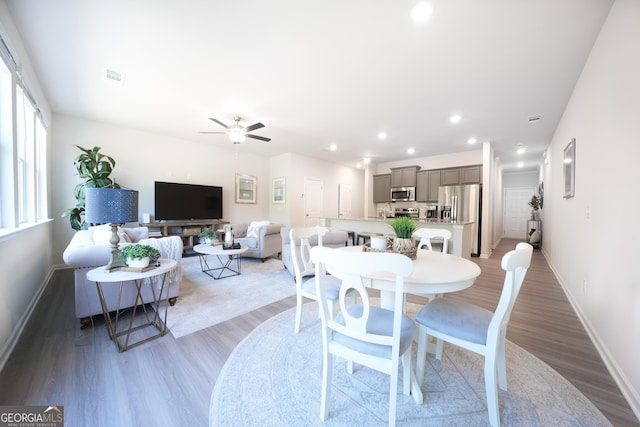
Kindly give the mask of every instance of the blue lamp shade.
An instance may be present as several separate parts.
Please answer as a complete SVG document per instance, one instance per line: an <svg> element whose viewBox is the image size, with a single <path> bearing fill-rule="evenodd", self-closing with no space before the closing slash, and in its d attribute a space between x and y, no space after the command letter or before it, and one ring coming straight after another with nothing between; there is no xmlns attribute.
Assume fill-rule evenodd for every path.
<svg viewBox="0 0 640 427"><path fill-rule="evenodd" d="M138 191L125 189L105 188L85 188L85 221L89 223L98 224L123 224L129 222L133 222L138 220Z"/></svg>

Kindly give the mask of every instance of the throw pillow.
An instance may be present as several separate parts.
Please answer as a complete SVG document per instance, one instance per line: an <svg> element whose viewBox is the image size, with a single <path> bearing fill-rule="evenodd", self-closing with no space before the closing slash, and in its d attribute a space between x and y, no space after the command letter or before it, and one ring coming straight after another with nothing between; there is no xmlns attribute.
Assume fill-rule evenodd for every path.
<svg viewBox="0 0 640 427"><path fill-rule="evenodd" d="M257 238L258 236L259 231L260 227L265 226L270 224L270 222L268 221L252 221L248 227L247 232L247 237L250 237Z"/></svg>
<svg viewBox="0 0 640 427"><path fill-rule="evenodd" d="M93 243L96 245L110 245L109 241L111 237L111 227L105 224L105 225L90 227L93 232ZM118 226L117 233L120 239L120 243L131 243L131 240L126 232L119 227Z"/></svg>

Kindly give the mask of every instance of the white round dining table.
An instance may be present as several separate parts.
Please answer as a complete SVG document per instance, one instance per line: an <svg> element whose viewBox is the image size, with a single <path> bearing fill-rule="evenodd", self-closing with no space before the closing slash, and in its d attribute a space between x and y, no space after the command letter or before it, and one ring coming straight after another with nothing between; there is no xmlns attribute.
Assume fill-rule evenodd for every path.
<svg viewBox="0 0 640 427"><path fill-rule="evenodd" d="M404 292L407 293L430 297L441 294L460 291L469 288L482 271L477 264L467 259L454 255L429 250L419 249L415 260L413 273L404 279ZM370 286L381 291L381 306L385 308L392 308L395 284L394 279L390 274L380 273L372 276ZM363 246L347 246L338 250L357 251L363 251Z"/></svg>

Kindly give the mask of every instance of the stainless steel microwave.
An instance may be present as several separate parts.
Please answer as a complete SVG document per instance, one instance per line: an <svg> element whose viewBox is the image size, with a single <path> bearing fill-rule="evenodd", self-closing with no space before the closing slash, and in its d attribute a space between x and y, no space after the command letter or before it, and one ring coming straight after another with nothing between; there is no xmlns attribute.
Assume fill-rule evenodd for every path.
<svg viewBox="0 0 640 427"><path fill-rule="evenodd" d="M395 188L391 188L391 201L397 202L398 201L415 201L415 187L397 187Z"/></svg>

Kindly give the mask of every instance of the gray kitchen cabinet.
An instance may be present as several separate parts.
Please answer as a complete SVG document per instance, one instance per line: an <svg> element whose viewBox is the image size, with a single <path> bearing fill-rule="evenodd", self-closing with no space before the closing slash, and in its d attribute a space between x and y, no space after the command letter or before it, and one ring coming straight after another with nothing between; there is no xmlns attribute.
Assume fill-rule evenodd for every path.
<svg viewBox="0 0 640 427"><path fill-rule="evenodd" d="M382 203L390 201L390 193L392 178L392 174L386 174L382 175L373 175L373 203Z"/></svg>
<svg viewBox="0 0 640 427"><path fill-rule="evenodd" d="M482 184L482 166L473 166L469 167L460 168L460 184Z"/></svg>
<svg viewBox="0 0 640 427"><path fill-rule="evenodd" d="M453 169L443 169L440 174L441 178L441 185L445 186L446 185L458 185L460 182L460 169L457 168Z"/></svg>
<svg viewBox="0 0 640 427"><path fill-rule="evenodd" d="M438 193L440 184L440 170L431 170L429 171L421 171L416 173L416 201L421 202L438 202Z"/></svg>
<svg viewBox="0 0 640 427"><path fill-rule="evenodd" d="M391 187L416 187L416 173L420 166L408 166L410 167L395 168L391 169Z"/></svg>

